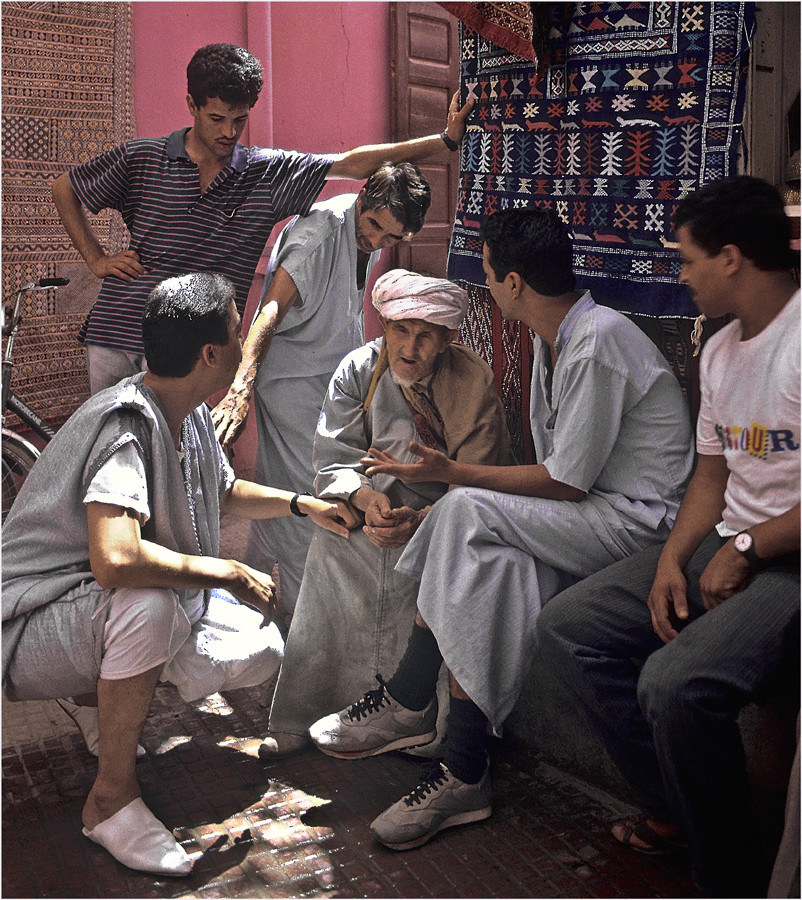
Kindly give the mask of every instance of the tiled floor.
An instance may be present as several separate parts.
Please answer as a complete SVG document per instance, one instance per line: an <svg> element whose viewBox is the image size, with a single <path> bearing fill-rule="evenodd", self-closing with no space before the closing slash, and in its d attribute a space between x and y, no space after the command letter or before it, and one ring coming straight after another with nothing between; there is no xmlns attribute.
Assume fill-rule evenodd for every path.
<svg viewBox="0 0 802 900"><path fill-rule="evenodd" d="M2 897L67 897L682 897L695 896L685 859L659 860L640 857L616 845L607 832L610 821L629 812L624 804L500 742L493 752L494 815L485 822L448 830L420 849L396 854L373 841L368 825L383 808L415 785L422 761L393 754L360 761L333 760L312 748L292 758L265 765L256 755L260 736L266 729L268 712L257 689L245 690L187 706L170 687L160 685L141 739L149 754L138 766L144 798L155 814L171 828L196 862L190 877L168 880L129 870L81 835L80 814L97 766L71 722L52 701L3 705L3 808Z"/></svg>
<svg viewBox="0 0 802 900"><path fill-rule="evenodd" d="M170 686L159 687L141 739L149 754L137 765L143 796L152 810L177 836L196 862L189 878L167 879L131 871L81 835L81 809L96 772L96 760L89 755L76 728L54 701L3 704L2 894L3 898L412 897L695 897L686 858L647 859L618 846L609 834L609 823L632 812L625 804L501 741L492 750L494 815L486 821L444 832L422 848L398 854L376 843L368 828L375 815L416 785L423 761L394 754L358 761L333 760L312 748L292 758L267 764L258 759L257 748L269 720L264 689L249 689L187 705ZM222 554L235 556L245 547L247 532L231 520L224 522Z"/></svg>

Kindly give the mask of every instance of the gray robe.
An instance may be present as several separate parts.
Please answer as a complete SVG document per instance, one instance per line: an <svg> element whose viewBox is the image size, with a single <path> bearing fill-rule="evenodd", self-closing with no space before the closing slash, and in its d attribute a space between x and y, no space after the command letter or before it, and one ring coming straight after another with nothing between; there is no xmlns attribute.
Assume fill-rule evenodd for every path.
<svg viewBox="0 0 802 900"><path fill-rule="evenodd" d="M376 685L376 673L390 677L403 654L415 617L417 586L414 580L394 569L403 548L379 549L357 528L346 540L317 528L310 548L271 711L269 732L304 736L309 726L322 715L340 709ZM348 355L331 380L314 441L315 486L318 497L345 499L360 486L369 486L388 495L394 508L405 505L418 510L438 501L448 487L440 483L404 484L388 476L367 477L359 460L372 445L390 452L399 460L413 462L415 458L406 447L411 440L421 441L408 406L388 369L381 378L366 417L363 408L382 341L374 341ZM430 383L431 395L445 423L445 437L450 457L466 462L496 465L510 462L506 420L489 367L466 347L451 345Z"/></svg>
<svg viewBox="0 0 802 900"><path fill-rule="evenodd" d="M83 502L86 489L99 468L118 447L131 440L136 445L148 471L150 518L141 530L144 538L185 554L217 555L219 546L220 500L235 478L217 442L208 409L202 404L186 418L182 435L187 454L197 462L194 502L190 505L178 456L157 396L142 384L143 373L91 397L62 427L32 469L4 525L2 533L3 568L2 575L2 643L3 681L28 616L37 608L56 601L83 582L94 580L89 560L88 520ZM186 609L196 605L197 590L178 590L179 601Z"/></svg>
<svg viewBox="0 0 802 900"><path fill-rule="evenodd" d="M329 380L342 358L364 342L362 309L365 284L381 251L369 255L364 283L357 285L357 249L355 227L355 194L343 194L314 205L309 215L294 222L282 239L271 262L271 272L280 265L292 277L300 296L278 327L269 351L258 370L253 402L258 434L258 449L255 471L255 481L295 492L310 492L313 480L312 441ZM258 569L270 572L275 561L279 562L281 602L287 614L294 609L307 551L314 529L309 519L284 518L252 522L247 561ZM273 276L268 272L263 293L263 300Z"/></svg>

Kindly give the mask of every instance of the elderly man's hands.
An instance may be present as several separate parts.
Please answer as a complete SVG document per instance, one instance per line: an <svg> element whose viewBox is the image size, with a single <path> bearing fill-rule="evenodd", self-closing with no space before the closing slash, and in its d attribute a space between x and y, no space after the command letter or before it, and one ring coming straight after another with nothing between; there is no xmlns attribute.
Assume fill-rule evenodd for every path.
<svg viewBox="0 0 802 900"><path fill-rule="evenodd" d="M365 474L369 477L379 474L389 475L398 479L406 484L432 481L449 483L448 468L451 460L441 452L426 447L416 442L411 442L408 446L409 451L420 457L418 462L410 464L401 463L390 453L373 447L368 450L369 455L359 461L367 467Z"/></svg>
<svg viewBox="0 0 802 900"><path fill-rule="evenodd" d="M364 512L365 519L364 532L373 545L381 549L396 548L404 545L415 532L426 514L426 510L415 510L406 506L392 509L388 498L385 494L363 486L354 494L351 501L354 506Z"/></svg>

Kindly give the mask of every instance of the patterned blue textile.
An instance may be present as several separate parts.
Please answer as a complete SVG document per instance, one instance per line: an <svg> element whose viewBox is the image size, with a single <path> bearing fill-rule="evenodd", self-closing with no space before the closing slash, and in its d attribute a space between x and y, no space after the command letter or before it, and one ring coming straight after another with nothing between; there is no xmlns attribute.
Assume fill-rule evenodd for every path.
<svg viewBox="0 0 802 900"><path fill-rule="evenodd" d="M623 311L656 316L695 316L697 312L685 287L677 283L680 265L670 221L678 200L704 183L737 173L749 48L755 25L753 2L554 3L548 66L538 74L529 62L501 48L461 22L460 29L462 66L461 99L477 99L461 149L461 180L449 260L449 277L473 284L484 285L478 227L487 216L506 207L537 205L555 208L572 229L575 238L574 265L579 287L592 289L597 301Z"/></svg>

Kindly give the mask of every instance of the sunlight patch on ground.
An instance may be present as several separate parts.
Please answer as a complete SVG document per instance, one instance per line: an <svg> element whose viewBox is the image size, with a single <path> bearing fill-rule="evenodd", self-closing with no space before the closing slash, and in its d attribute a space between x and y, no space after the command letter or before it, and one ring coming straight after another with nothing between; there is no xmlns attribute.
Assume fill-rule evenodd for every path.
<svg viewBox="0 0 802 900"><path fill-rule="evenodd" d="M199 711L205 713L223 716L227 716L233 714L234 710L220 693L216 693L211 695L193 703L192 706Z"/></svg>
<svg viewBox="0 0 802 900"><path fill-rule="evenodd" d="M182 745L193 741L193 737L190 735L175 735L161 742L155 750L149 751L158 755L165 754Z"/></svg>

